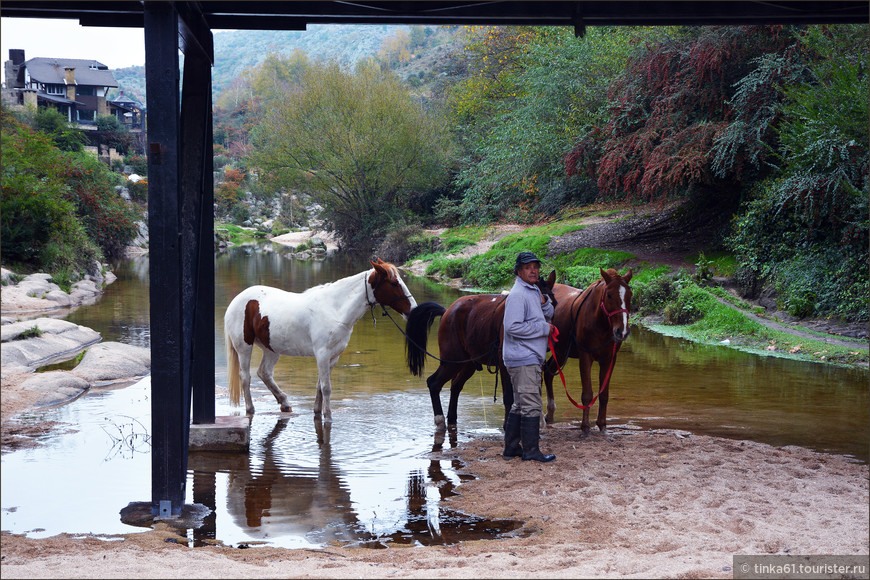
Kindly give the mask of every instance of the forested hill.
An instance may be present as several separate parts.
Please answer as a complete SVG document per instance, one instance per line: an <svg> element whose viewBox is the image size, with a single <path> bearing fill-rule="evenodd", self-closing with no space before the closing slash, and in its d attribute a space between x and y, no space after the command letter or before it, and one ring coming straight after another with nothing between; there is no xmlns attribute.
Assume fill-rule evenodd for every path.
<svg viewBox="0 0 870 580"><path fill-rule="evenodd" d="M213 83L214 95L218 94L245 69L262 63L270 53L291 54L297 49L304 51L310 58L333 60L345 64L354 64L363 58L377 55L382 47L384 39L393 36L400 30L407 30L408 26L366 25L309 25L306 31L260 31L230 30L214 32L215 65L213 71ZM129 67L112 71L125 93L145 103L145 67Z"/></svg>

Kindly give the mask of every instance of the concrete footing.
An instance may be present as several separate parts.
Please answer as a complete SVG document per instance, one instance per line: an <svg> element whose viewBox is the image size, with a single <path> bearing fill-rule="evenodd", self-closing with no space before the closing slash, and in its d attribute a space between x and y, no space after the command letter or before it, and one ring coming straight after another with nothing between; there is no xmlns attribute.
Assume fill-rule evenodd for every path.
<svg viewBox="0 0 870 580"><path fill-rule="evenodd" d="M250 444L250 416L217 416L214 423L206 424L190 424L189 443L189 451L213 451L248 452Z"/></svg>

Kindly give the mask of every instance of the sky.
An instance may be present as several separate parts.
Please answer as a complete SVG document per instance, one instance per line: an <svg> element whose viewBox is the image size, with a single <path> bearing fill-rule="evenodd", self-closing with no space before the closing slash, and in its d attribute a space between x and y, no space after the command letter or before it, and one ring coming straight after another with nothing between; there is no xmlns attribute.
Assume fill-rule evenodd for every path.
<svg viewBox="0 0 870 580"><path fill-rule="evenodd" d="M113 69L145 64L144 33L143 28L82 27L76 19L45 19L11 18L0 18L0 44L2 48L0 61L4 62L9 59L9 49L25 49L25 59L37 57L55 57L97 60Z"/></svg>

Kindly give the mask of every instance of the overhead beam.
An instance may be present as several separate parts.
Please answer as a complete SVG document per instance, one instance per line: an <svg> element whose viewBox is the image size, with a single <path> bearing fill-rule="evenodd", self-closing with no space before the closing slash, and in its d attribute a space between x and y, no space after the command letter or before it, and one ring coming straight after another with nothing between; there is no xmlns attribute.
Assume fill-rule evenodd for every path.
<svg viewBox="0 0 870 580"><path fill-rule="evenodd" d="M205 24L212 29L302 30L308 24L533 25L575 26L578 9L583 15L583 26L777 24L828 24L867 23L869 17L867 0L794 0L790 1L734 0L591 0L569 1L404 1L358 2L328 1L249 1L205 0L201 2L173 2L180 12L191 6L200 7ZM143 2L82 0L67 2L36 0L2 0L0 13L3 17L72 18L87 26L143 26Z"/></svg>

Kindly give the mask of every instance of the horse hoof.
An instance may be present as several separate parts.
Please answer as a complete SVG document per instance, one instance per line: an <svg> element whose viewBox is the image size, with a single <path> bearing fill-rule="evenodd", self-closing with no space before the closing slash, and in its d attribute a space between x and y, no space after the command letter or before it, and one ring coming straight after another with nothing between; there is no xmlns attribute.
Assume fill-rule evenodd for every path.
<svg viewBox="0 0 870 580"><path fill-rule="evenodd" d="M281 412L288 413L292 413L292 407L288 405L284 405L286 406L281 406Z"/></svg>

